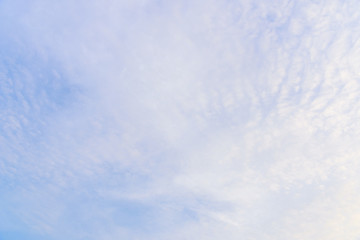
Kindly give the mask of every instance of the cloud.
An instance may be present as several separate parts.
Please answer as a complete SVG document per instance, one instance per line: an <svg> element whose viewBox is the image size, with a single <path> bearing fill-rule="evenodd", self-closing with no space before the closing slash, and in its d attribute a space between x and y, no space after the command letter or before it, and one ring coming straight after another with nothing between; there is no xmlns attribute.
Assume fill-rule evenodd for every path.
<svg viewBox="0 0 360 240"><path fill-rule="evenodd" d="M15 231L44 236L49 239L189 239L240 239L356 239L359 235L358 217L357 138L359 131L358 77L359 35L355 30L359 19L356 1L275 1L172 1L61 1L0 1L1 42L0 85L0 150L1 204L0 231Z"/></svg>

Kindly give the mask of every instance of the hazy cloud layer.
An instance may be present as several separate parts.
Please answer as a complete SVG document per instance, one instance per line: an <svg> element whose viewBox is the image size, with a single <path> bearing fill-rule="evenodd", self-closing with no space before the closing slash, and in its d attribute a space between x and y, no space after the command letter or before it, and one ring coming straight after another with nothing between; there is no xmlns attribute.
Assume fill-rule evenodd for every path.
<svg viewBox="0 0 360 240"><path fill-rule="evenodd" d="M360 238L360 194L358 137L360 133L359 73L360 55L360 3L356 1L250 1L246 0L232 1L162 1L140 0L131 1L93 0L84 1L0 0L0 238L7 240L21 236L25 239L202 239L263 239L267 240L308 239L342 239L355 240Z"/></svg>

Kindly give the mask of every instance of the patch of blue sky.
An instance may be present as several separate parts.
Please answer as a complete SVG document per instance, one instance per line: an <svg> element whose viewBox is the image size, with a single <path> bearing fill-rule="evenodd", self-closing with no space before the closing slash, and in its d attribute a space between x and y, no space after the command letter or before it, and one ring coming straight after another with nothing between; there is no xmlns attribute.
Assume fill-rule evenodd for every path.
<svg viewBox="0 0 360 240"><path fill-rule="evenodd" d="M79 88L69 84L59 68L59 65L52 62L42 56L31 53L19 53L11 56L14 61L7 60L10 56L1 55L1 61L0 66L2 74L1 79L2 81L0 98L1 100L0 108L3 113L8 113L2 115L2 131L9 131L12 125L14 131L22 132L25 138L29 137L30 142L35 140L36 136L40 135L43 127L48 124L49 116L70 106L76 101L76 97L79 92Z"/></svg>
<svg viewBox="0 0 360 240"><path fill-rule="evenodd" d="M12 197L14 195L8 191L2 191L1 193L2 197L0 201L1 206L6 206L6 208L2 207L0 210L0 239L3 240L31 239L35 239L48 240L53 239L48 235L41 231L37 231L30 227L30 224L20 216L24 213L21 212L21 206L18 205L16 199ZM2 183L1 190L5 187Z"/></svg>
<svg viewBox="0 0 360 240"><path fill-rule="evenodd" d="M52 240L55 238L52 238L47 235L44 235L46 236L36 233L30 232L30 231L28 232L23 229L16 231L1 231L0 229L0 240L21 240L25 239L30 240Z"/></svg>

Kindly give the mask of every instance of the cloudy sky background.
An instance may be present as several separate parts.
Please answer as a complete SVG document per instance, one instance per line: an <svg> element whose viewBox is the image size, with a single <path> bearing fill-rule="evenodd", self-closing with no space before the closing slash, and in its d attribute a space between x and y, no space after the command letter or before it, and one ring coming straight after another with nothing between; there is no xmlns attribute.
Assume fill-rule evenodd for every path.
<svg viewBox="0 0 360 240"><path fill-rule="evenodd" d="M152 0L0 0L0 239L75 240L147 239L151 240L220 239L270 240L307 239L330 240L334 239L360 240L360 179L359 174L360 98L360 2L353 0L270 1L264 0L176 0L172 1Z"/></svg>

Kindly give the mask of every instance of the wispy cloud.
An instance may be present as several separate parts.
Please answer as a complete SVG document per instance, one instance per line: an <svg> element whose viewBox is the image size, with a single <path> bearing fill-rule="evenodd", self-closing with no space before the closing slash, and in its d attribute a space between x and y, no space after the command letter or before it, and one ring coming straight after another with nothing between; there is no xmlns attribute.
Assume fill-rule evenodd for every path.
<svg viewBox="0 0 360 240"><path fill-rule="evenodd" d="M170 2L145 0L129 1L4 1L0 2L0 168L0 233L13 232L41 235L48 239L264 239L357 239L359 235L358 157L359 111L359 69L360 33L358 29L360 5L355 1L174 1Z"/></svg>

